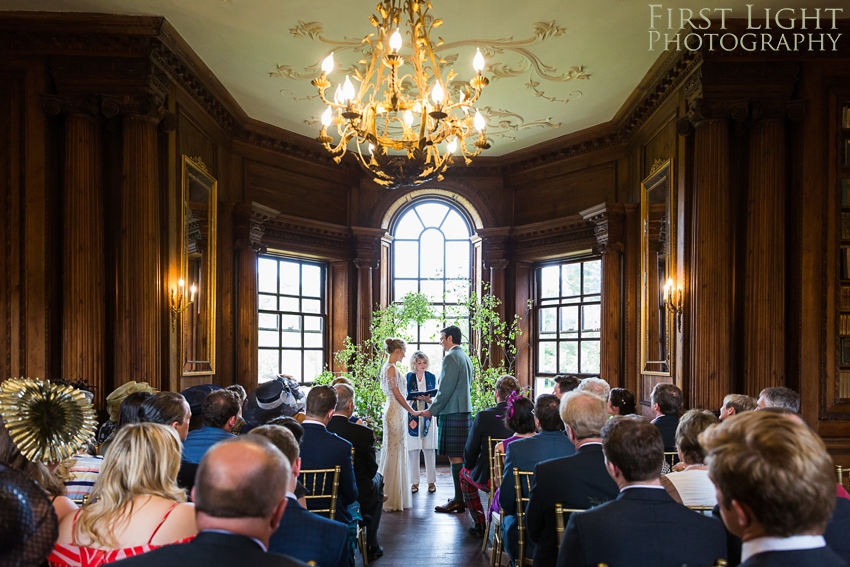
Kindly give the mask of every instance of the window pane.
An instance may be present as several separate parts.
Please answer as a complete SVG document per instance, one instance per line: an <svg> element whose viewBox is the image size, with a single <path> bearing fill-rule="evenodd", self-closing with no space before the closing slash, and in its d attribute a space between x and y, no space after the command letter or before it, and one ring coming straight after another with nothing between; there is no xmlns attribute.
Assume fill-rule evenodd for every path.
<svg viewBox="0 0 850 567"><path fill-rule="evenodd" d="M280 276L280 293L292 295L299 295L300 264L292 262L282 261L279 262Z"/></svg>
<svg viewBox="0 0 850 567"><path fill-rule="evenodd" d="M420 283L421 292L427 295L432 302L443 302L443 280L422 280Z"/></svg>
<svg viewBox="0 0 850 567"><path fill-rule="evenodd" d="M258 319L259 328L263 330L278 330L278 315L274 314L270 314L260 313Z"/></svg>
<svg viewBox="0 0 850 567"><path fill-rule="evenodd" d="M302 265L302 286L301 291L302 295L310 297L321 297L321 270L318 266L306 264Z"/></svg>
<svg viewBox="0 0 850 567"><path fill-rule="evenodd" d="M579 368L578 359L578 343L574 342L561 342L559 346L559 357L559 371L562 373L577 373Z"/></svg>
<svg viewBox="0 0 850 567"><path fill-rule="evenodd" d="M321 332L323 329L323 318L319 317L304 316L304 328L305 332Z"/></svg>
<svg viewBox="0 0 850 567"><path fill-rule="evenodd" d="M469 280L455 281L450 280L446 282L446 303L461 303L465 302L469 295Z"/></svg>
<svg viewBox="0 0 850 567"><path fill-rule="evenodd" d="M281 373L291 375L297 381L302 381L301 352L300 350L283 350L281 353Z"/></svg>
<svg viewBox="0 0 850 567"><path fill-rule="evenodd" d="M420 240L422 253L420 259L420 277L424 278L441 277L445 276L443 263L444 259L444 240L442 235L439 231L433 230L427 230L422 235Z"/></svg>
<svg viewBox="0 0 850 567"><path fill-rule="evenodd" d="M263 295L259 295L258 300L258 309L263 310L277 310L277 302L275 296Z"/></svg>
<svg viewBox="0 0 850 567"><path fill-rule="evenodd" d="M317 317L305 317L304 348L323 348L323 336L321 330L322 319ZM312 331L309 327L315 327Z"/></svg>
<svg viewBox="0 0 850 567"><path fill-rule="evenodd" d="M303 312L308 313L321 313L321 300L314 300L302 299L302 308Z"/></svg>
<svg viewBox="0 0 850 567"><path fill-rule="evenodd" d="M420 335L419 340L425 342L438 342L441 329L444 328L439 320L432 319L425 322L420 328Z"/></svg>
<svg viewBox="0 0 850 567"><path fill-rule="evenodd" d="M289 297L281 296L280 299L280 311L296 312L300 311L300 299L293 297Z"/></svg>
<svg viewBox="0 0 850 567"><path fill-rule="evenodd" d="M582 333L595 332L599 333L600 327L600 316L601 306L597 304L598 305L584 305L582 308Z"/></svg>
<svg viewBox="0 0 850 567"><path fill-rule="evenodd" d="M258 355L258 366L259 382L261 383L273 379L276 375L280 373L279 368L279 350L272 350L260 349Z"/></svg>
<svg viewBox="0 0 850 567"><path fill-rule="evenodd" d="M414 211L411 210L403 216L396 228L394 235L395 238L400 239L417 239L424 228L418 217Z"/></svg>
<svg viewBox="0 0 850 567"><path fill-rule="evenodd" d="M539 328L540 338L555 338L556 328L556 310L552 308L547 308L545 309L540 309L539 314Z"/></svg>
<svg viewBox="0 0 850 567"><path fill-rule="evenodd" d="M470 244L468 240L463 242L446 242L446 278L469 278L470 274Z"/></svg>
<svg viewBox="0 0 850 567"><path fill-rule="evenodd" d="M556 265L552 267L545 267L540 270L541 278L541 298L558 297L559 295L559 269Z"/></svg>
<svg viewBox="0 0 850 567"><path fill-rule="evenodd" d="M393 301L401 301L403 297L409 293L413 293L418 291L418 280L395 280L394 285L394 290Z"/></svg>
<svg viewBox="0 0 850 567"><path fill-rule="evenodd" d="M296 315L282 315L282 345L289 347L301 347L301 317Z"/></svg>
<svg viewBox="0 0 850 567"><path fill-rule="evenodd" d="M393 245L394 254L393 265L395 277L410 277L414 278L418 277L418 265L419 261L418 254L418 242L394 242Z"/></svg>
<svg viewBox="0 0 850 567"><path fill-rule="evenodd" d="M412 341L419 341L419 325L414 321L408 322L407 328L403 332L404 337Z"/></svg>
<svg viewBox="0 0 850 567"><path fill-rule="evenodd" d="M465 240L464 245L468 245L469 233L469 228L458 212L451 210L442 224L441 229L447 239L452 239Z"/></svg>
<svg viewBox="0 0 850 567"><path fill-rule="evenodd" d="M562 266L562 276L563 290L562 295L565 297L581 295L581 263L575 263Z"/></svg>
<svg viewBox="0 0 850 567"><path fill-rule="evenodd" d="M279 347L279 331L274 331L260 330L259 333L258 342L258 346L263 347Z"/></svg>
<svg viewBox="0 0 850 567"><path fill-rule="evenodd" d="M566 307L562 307L561 312L560 331L563 338L577 338L577 334L579 329L578 312L578 306L570 306Z"/></svg>
<svg viewBox="0 0 850 567"><path fill-rule="evenodd" d="M581 344L582 359L581 364L581 373L600 373L600 341L583 341Z"/></svg>
<svg viewBox="0 0 850 567"><path fill-rule="evenodd" d="M423 344L420 349L429 357L429 365L428 370L438 376L441 370L443 354L443 349L439 344L435 345Z"/></svg>
<svg viewBox="0 0 850 567"><path fill-rule="evenodd" d="M415 208L426 228L435 228L440 227L449 209L446 205L435 203L426 203L415 207Z"/></svg>
<svg viewBox="0 0 850 567"><path fill-rule="evenodd" d="M304 351L304 381L313 381L322 371L324 366L323 355L322 351L307 350L309 351Z"/></svg>
<svg viewBox="0 0 850 567"><path fill-rule="evenodd" d="M601 291L601 260L597 260L584 263L584 295L602 292Z"/></svg>
<svg viewBox="0 0 850 567"><path fill-rule="evenodd" d="M555 342L539 342L538 372L545 373L556 373L557 371L556 365L555 346Z"/></svg>
<svg viewBox="0 0 850 567"><path fill-rule="evenodd" d="M258 291L263 292L277 293L277 261L268 259L258 259Z"/></svg>

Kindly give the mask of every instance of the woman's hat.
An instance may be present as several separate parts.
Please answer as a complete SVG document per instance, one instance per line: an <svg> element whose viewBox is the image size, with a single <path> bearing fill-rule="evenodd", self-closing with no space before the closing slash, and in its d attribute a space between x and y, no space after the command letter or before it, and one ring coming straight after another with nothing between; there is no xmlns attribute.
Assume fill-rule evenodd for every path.
<svg viewBox="0 0 850 567"><path fill-rule="evenodd" d="M118 417L121 404L126 397L132 393L139 392L155 393L158 391L145 382L140 382L130 381L120 386L107 396L106 401L110 421L117 422Z"/></svg>
<svg viewBox="0 0 850 567"><path fill-rule="evenodd" d="M248 395L243 405L243 418L251 428L262 425L279 416L294 416L303 404L298 403L305 396L298 388L297 382L281 376L273 378L262 384Z"/></svg>
<svg viewBox="0 0 850 567"><path fill-rule="evenodd" d="M0 463L0 566L10 566L39 565L43 563L52 549L58 537L58 521L52 505L46 493L24 473Z"/></svg>

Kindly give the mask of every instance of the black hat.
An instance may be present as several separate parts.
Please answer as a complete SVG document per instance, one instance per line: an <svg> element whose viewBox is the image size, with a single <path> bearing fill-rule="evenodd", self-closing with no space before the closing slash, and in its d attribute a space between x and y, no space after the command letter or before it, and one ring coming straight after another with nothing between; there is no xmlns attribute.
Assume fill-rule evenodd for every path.
<svg viewBox="0 0 850 567"><path fill-rule="evenodd" d="M200 414L205 398L213 391L222 389L220 386L212 384L202 384L189 387L181 392L189 405L193 416Z"/></svg>
<svg viewBox="0 0 850 567"><path fill-rule="evenodd" d="M304 399L304 394L298 390L298 385L293 381L280 377L274 377L263 383L249 394L243 406L243 418L251 428L262 425L278 416L291 416L298 412L299 408L303 403L299 404L298 400Z"/></svg>
<svg viewBox="0 0 850 567"><path fill-rule="evenodd" d="M52 505L46 493L40 488L25 474L4 464L0 464L0 565L39 565L47 558L58 537L58 521Z"/></svg>

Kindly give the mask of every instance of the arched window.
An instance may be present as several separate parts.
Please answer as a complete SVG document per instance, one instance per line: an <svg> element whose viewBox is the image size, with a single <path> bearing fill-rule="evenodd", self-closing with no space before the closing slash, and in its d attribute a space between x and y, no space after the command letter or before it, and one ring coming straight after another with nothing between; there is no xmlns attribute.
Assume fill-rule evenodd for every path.
<svg viewBox="0 0 850 567"><path fill-rule="evenodd" d="M456 207L443 201L430 200L416 202L400 214L393 228L391 293L392 301L399 301L409 292L421 292L429 297L438 317L459 314L458 322L466 341L469 336L468 314L459 306L468 299L472 276L472 230L466 216ZM409 346L408 355L417 349L425 351L431 361L430 371L439 373L443 354L439 342L442 321L436 320L410 329L410 334L415 338Z"/></svg>

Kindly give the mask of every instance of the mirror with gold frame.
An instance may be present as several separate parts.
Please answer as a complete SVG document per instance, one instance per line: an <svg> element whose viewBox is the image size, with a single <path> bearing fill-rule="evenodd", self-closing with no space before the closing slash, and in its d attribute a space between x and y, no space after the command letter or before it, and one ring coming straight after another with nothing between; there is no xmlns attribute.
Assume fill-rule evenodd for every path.
<svg viewBox="0 0 850 567"><path fill-rule="evenodd" d="M200 157L183 156L182 166L182 188L181 211L182 225L181 270L187 289L194 284L196 288L193 303L182 314L182 376L215 374L216 267L217 201L217 181L209 172Z"/></svg>
<svg viewBox="0 0 850 567"><path fill-rule="evenodd" d="M674 315L665 305L665 284L669 278L675 278L673 272L675 265L675 208L672 160L656 160L649 175L641 183L641 369L642 374L665 376L671 376L675 327Z"/></svg>

